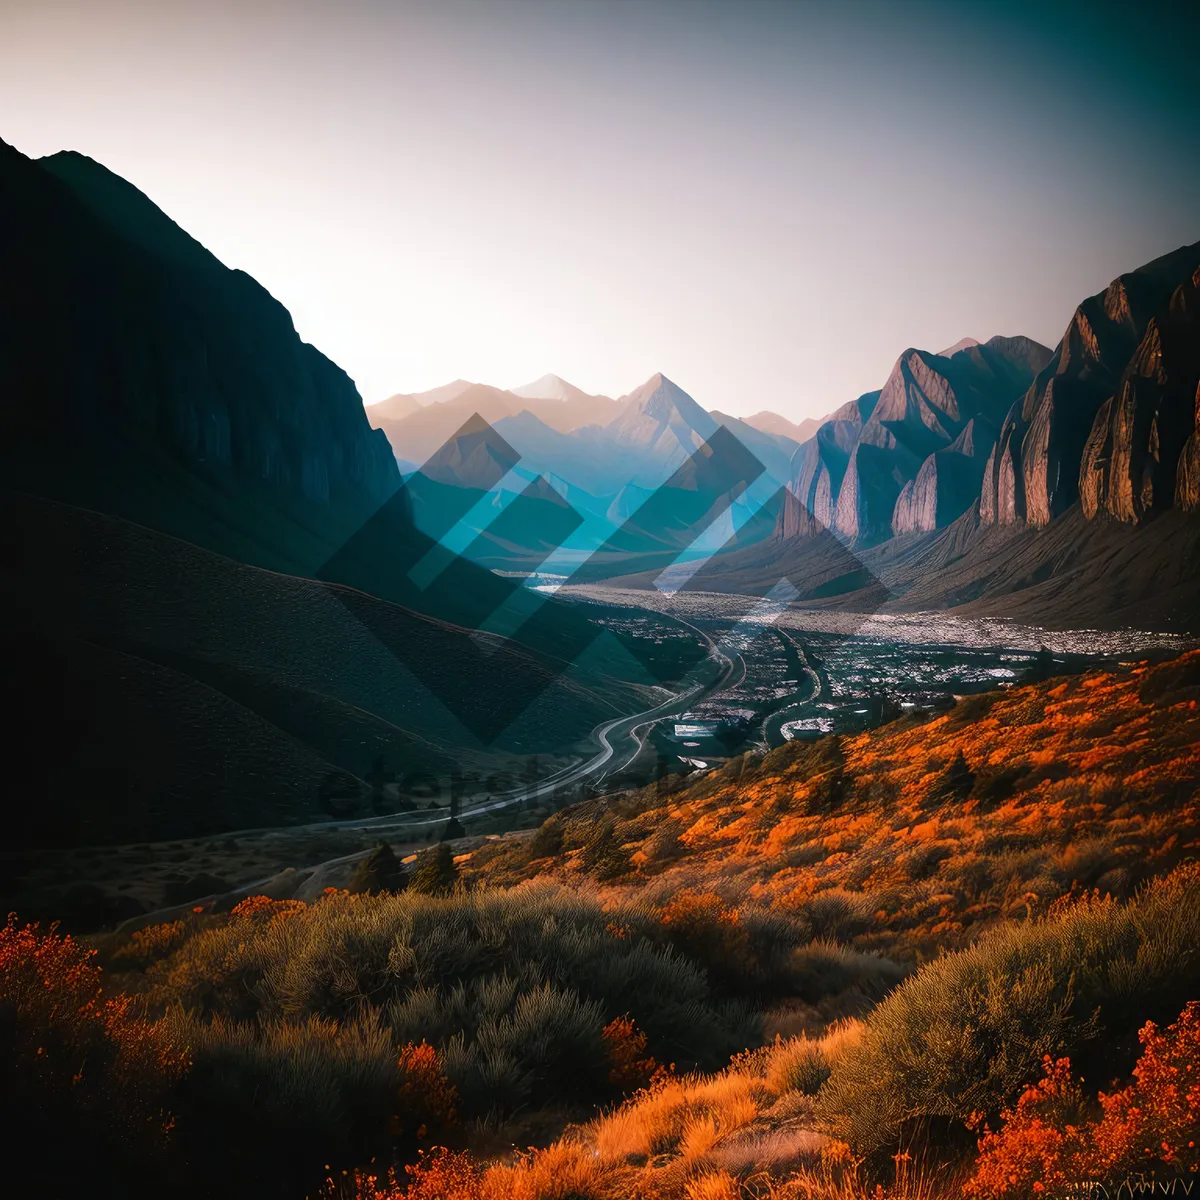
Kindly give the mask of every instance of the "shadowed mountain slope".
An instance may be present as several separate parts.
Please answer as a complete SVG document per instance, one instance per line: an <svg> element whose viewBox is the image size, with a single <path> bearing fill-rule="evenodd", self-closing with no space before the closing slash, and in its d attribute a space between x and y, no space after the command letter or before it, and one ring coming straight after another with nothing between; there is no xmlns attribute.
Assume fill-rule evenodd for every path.
<svg viewBox="0 0 1200 1200"><path fill-rule="evenodd" d="M11 548L0 575L11 689L22 698L20 731L8 730L9 808L19 841L129 841L210 833L232 828L328 819L319 788L328 775L336 781L340 815L371 815L363 782L377 757L398 774L448 776L451 770L491 773L530 753L549 753L579 744L595 724L640 701L619 679L607 679L603 698L564 670L561 662L342 587L251 567L129 522L50 501L5 492L2 497ZM498 711L516 723L492 745L478 743L469 730L475 716ZM515 679L543 689L524 719L513 701ZM477 667L482 639L491 669Z"/></svg>
<svg viewBox="0 0 1200 1200"><path fill-rule="evenodd" d="M35 163L0 142L0 418L7 484L110 511L252 561L298 569L317 564L342 532L388 497L400 481L385 439L369 427L354 385L338 367L298 338L286 310L247 274L226 268L131 185L84 156L66 152ZM240 503L243 488L255 503Z"/></svg>
<svg viewBox="0 0 1200 1200"><path fill-rule="evenodd" d="M132 186L80 154L34 162L0 143L0 455L6 479L0 514L9 533L2 598L15 694L25 698L24 723L5 728L5 755L17 779L11 800L21 838L148 838L324 817L318 785L333 776L357 803L364 774L381 755L399 774L477 768L486 774L522 756L580 749L593 725L643 704L646 670L581 613L459 559L430 582L410 574L436 544L412 521L412 505L384 435L370 427L354 385L340 369L298 338L286 310L246 274L225 267ZM477 631L495 611L526 601L508 626L540 649ZM464 464L492 481L505 465L476 437ZM549 508L565 507L552 491L530 499ZM41 749L47 732L59 742L47 758Z"/></svg>

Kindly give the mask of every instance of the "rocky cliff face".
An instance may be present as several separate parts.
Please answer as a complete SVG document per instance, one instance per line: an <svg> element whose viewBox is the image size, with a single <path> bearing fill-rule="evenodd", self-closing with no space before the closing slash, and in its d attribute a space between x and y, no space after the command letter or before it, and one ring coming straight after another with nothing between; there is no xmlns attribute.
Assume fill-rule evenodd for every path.
<svg viewBox="0 0 1200 1200"><path fill-rule="evenodd" d="M1191 512L1200 511L1200 384L1198 382L1194 405L1193 431L1186 441L1177 465L1176 482L1176 504L1181 510Z"/></svg>
<svg viewBox="0 0 1200 1200"><path fill-rule="evenodd" d="M67 153L34 162L0 141L0 415L24 446L53 447L56 439L92 443L102 434L132 455L164 453L190 471L263 485L285 504L294 497L308 505L375 504L395 490L400 479L385 436L371 429L354 385L345 373L297 335L288 312L248 275L227 268L128 183L82 155Z"/></svg>
<svg viewBox="0 0 1200 1200"><path fill-rule="evenodd" d="M1196 443L1195 395L1200 385L1200 265L1193 275L1175 288L1165 308L1150 318L1135 352L1124 369L1113 395L1101 404L1084 448L1079 478L1080 498L1085 515L1091 518L1103 511L1123 521L1136 524L1153 513L1178 503L1183 509L1193 507L1192 449L1185 455L1185 447Z"/></svg>
<svg viewBox="0 0 1200 1200"><path fill-rule="evenodd" d="M814 437L799 447L792 461L793 477L787 489L778 524L779 531L786 537L815 533L834 527L836 503L847 468L865 422L869 419L879 399L880 392L872 392L846 404L818 429Z"/></svg>
<svg viewBox="0 0 1200 1200"><path fill-rule="evenodd" d="M1188 442L1195 429L1194 396L1197 377L1196 277L1200 264L1200 244L1183 248L1113 281L1105 291L1084 301L1077 309L1054 356L1006 416L983 476L979 514L983 524L1045 526L1078 500L1089 518L1103 511L1124 521L1138 522L1148 514L1176 502L1177 468L1181 462L1184 496L1191 494Z"/></svg>
<svg viewBox="0 0 1200 1200"><path fill-rule="evenodd" d="M1049 359L1051 351L1026 338L994 338L982 345L967 339L948 357L910 348L901 355L883 388L844 407L799 449L793 463L793 480L776 529L785 537L829 527L848 540L870 543L901 533L939 529L957 518L977 498L986 459L1006 410Z"/></svg>
<svg viewBox="0 0 1200 1200"><path fill-rule="evenodd" d="M914 479L905 484L895 505L891 531L896 535L944 528L970 507L979 494L986 459L994 443L994 429L981 420L971 419L951 445L928 456Z"/></svg>

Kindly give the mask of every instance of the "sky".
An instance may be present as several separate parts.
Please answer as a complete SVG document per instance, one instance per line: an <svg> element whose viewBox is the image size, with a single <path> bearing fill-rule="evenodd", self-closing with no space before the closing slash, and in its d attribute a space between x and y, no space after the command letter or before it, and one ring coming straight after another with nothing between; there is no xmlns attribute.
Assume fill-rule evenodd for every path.
<svg viewBox="0 0 1200 1200"><path fill-rule="evenodd" d="M290 309L299 332L351 373L367 403L465 378L508 388L553 371L588 391L620 396L661 370L708 408L744 415L769 407L794 420L823 414L881 383L906 346L939 350L965 337L1024 334L1054 346L1078 302L1118 274L1200 236L1200 88L1194 87L1200 23L1184 6L950 3L745 3L497 0L429 3L127 0L0 0L0 136L31 157L74 148L129 179L226 263L251 273Z"/></svg>

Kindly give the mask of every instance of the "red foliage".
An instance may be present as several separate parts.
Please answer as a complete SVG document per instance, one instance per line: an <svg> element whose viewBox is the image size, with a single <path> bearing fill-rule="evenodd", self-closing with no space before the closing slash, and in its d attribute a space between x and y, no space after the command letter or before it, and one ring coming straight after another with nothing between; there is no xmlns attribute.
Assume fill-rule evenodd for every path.
<svg viewBox="0 0 1200 1200"><path fill-rule="evenodd" d="M410 1181L407 1189L403 1194L407 1200L476 1200L480 1193L481 1174L465 1153L457 1153L439 1148L429 1154L422 1156L419 1162L406 1168Z"/></svg>
<svg viewBox="0 0 1200 1200"><path fill-rule="evenodd" d="M0 1027L7 1059L6 1073L14 1089L33 1108L41 1095L47 1102L88 1113L88 1120L123 1136L140 1135L160 1142L174 1125L164 1101L171 1084L189 1068L188 1054L171 1043L162 1024L137 1015L131 997L104 998L100 970L92 962L93 954L51 927L47 933L32 925L19 925L12 915L0 931Z"/></svg>
<svg viewBox="0 0 1200 1200"><path fill-rule="evenodd" d="M983 1135L976 1172L967 1189L969 1196L996 1198L1059 1192L1082 1179L1108 1180L1136 1173L1157 1171L1172 1176L1200 1173L1200 1002L1192 1001L1165 1034L1150 1022L1138 1033L1143 1049L1131 1084L1118 1092L1099 1095L1099 1118L1090 1117L1080 1083L1071 1075L1069 1060L1046 1061L1047 1074L1039 1084L1023 1093L1015 1108L1002 1113L1003 1128Z"/></svg>
<svg viewBox="0 0 1200 1200"><path fill-rule="evenodd" d="M407 1183L394 1168L381 1176L364 1170L356 1172L345 1181L328 1181L325 1195L354 1200L480 1200L482 1179L481 1173L465 1153L452 1152L443 1147L437 1147L428 1153L422 1152L417 1163L404 1167Z"/></svg>
<svg viewBox="0 0 1200 1200"><path fill-rule="evenodd" d="M231 918L262 924L278 919L285 919L306 909L306 902L298 900L274 900L262 894L248 897L233 908L230 914Z"/></svg>
<svg viewBox="0 0 1200 1200"><path fill-rule="evenodd" d="M665 1069L651 1056L646 1054L647 1037L645 1033L637 1029L633 1021L627 1016L614 1019L606 1025L602 1033L610 1066L609 1081L616 1087L625 1092L648 1086L664 1073Z"/></svg>
<svg viewBox="0 0 1200 1200"><path fill-rule="evenodd" d="M399 1065L403 1078L399 1094L398 1109L392 1121L392 1131L397 1136L409 1134L423 1140L431 1125L444 1129L454 1124L457 1118L457 1092L444 1073L444 1057L434 1047L423 1041L419 1044L408 1043L400 1048Z"/></svg>

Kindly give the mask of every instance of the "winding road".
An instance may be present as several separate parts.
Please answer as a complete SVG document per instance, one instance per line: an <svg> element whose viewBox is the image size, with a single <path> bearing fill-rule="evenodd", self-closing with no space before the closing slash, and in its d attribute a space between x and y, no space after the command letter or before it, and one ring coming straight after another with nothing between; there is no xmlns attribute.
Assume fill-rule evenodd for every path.
<svg viewBox="0 0 1200 1200"><path fill-rule="evenodd" d="M789 631L776 627L776 635L790 647L791 652L795 654L799 668L809 681L808 693L802 698L793 698L783 707L769 714L762 723L763 743L767 749L773 749L787 740L782 731L787 721L829 692L828 678L816 657Z"/></svg>
<svg viewBox="0 0 1200 1200"><path fill-rule="evenodd" d="M710 683L698 683L684 692L672 696L656 707L631 716L613 719L594 728L590 736L600 747L597 754L581 763L567 768L531 786L500 794L484 802L461 809L460 815L475 815L551 794L556 790L590 778L597 783L627 767L642 750L651 727L660 720L681 713L708 696L737 686L746 676L746 665L740 653L725 650L707 633L688 622L677 619L704 641L708 649L708 661L717 663L721 671Z"/></svg>
<svg viewBox="0 0 1200 1200"><path fill-rule="evenodd" d="M707 663L715 663L719 669L712 681L697 683L646 711L597 724L589 736L598 746L597 753L577 764L573 764L529 786L489 796L459 808L459 818L469 818L548 796L589 779L597 783L630 765L642 750L651 727L658 721L683 712L703 698L739 685L746 676L746 663L739 652L722 648L711 636L689 622L674 618L691 630L708 646ZM331 820L303 825L232 831L225 836L238 838L260 833L353 829L384 834L444 825L447 819L443 811L436 816L414 813L399 813L370 818ZM213 895L134 917L119 924L118 929L138 928L188 911L194 905L217 899ZM370 851L358 850L301 869L313 873L357 861ZM276 873L239 885L228 894L246 896L278 877Z"/></svg>
<svg viewBox="0 0 1200 1200"><path fill-rule="evenodd" d="M659 721L685 711L707 696L738 686L746 676L746 664L739 652L722 648L709 634L689 622L675 617L671 618L695 633L708 649L707 663L715 663L719 669L712 681L696 683L684 691L671 696L652 708L632 715L612 719L595 726L588 737L599 746L596 753L582 762L571 764L537 782L465 802L458 808L460 820L543 798L589 779L597 783L627 767L642 750L651 727ZM445 810L436 815L408 812L366 817L327 820L300 825L233 830L223 836L236 838L281 830L290 833L339 829L388 832L445 824Z"/></svg>
<svg viewBox="0 0 1200 1200"><path fill-rule="evenodd" d="M701 682L645 711L598 724L589 736L599 746L596 754L580 763L571 765L532 784L496 794L460 807L459 818L467 818L538 800L586 780L598 783L628 766L642 750L651 727L659 721L685 711L705 697L736 686L745 678L746 664L740 654L722 649L710 635L688 621L673 618L694 632L707 646L709 661L720 667L717 676L707 683ZM445 816L401 819L390 816L357 821L326 822L313 828L345 827L370 829L405 828L444 823Z"/></svg>

